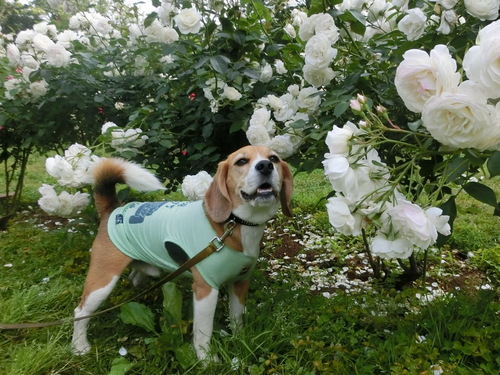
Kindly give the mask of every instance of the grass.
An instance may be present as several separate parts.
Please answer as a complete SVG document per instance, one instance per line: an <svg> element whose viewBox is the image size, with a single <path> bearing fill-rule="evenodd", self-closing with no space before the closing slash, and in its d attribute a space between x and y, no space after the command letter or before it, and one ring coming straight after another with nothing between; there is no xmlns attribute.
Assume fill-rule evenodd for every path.
<svg viewBox="0 0 500 375"><path fill-rule="evenodd" d="M442 369L445 374L498 374L500 367L500 336L498 279L500 275L498 217L493 217L489 208L465 196L459 199L460 214L456 221L453 237L445 248L430 253L427 279L423 289L421 279L399 291L389 282L378 282L372 278L359 241L333 234L320 200L330 190L320 171L310 174L298 174L295 179L295 219L278 216L266 234L265 246L252 282L244 328L236 335L227 334L227 297L223 294L217 310L212 349L220 360L205 367L193 360L191 347L192 310L188 279L175 281L183 294L183 320L181 328L170 324L162 306L161 292L151 293L138 301L155 313L156 333L122 322L119 312L111 312L95 318L90 322L89 335L93 348L87 356L75 357L70 353L71 325L39 329L0 331L0 374L275 374L432 374L432 366ZM89 260L89 248L98 223L92 211L82 214L83 220L70 222L43 215L36 205L38 185L46 179L42 158L34 158L29 170L23 209L0 236L0 323L51 321L71 316L79 298ZM124 277L102 309L137 294ZM498 192L500 184L498 179L487 183ZM126 349L127 355L118 354L121 347Z"/></svg>

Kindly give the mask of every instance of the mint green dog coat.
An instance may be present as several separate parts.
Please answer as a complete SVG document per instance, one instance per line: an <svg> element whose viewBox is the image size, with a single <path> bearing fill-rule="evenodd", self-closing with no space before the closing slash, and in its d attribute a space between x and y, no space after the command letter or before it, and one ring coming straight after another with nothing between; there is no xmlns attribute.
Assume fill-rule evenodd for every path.
<svg viewBox="0 0 500 375"><path fill-rule="evenodd" d="M133 202L115 209L108 220L108 234L112 242L118 249L131 258L162 268L171 272L176 269L189 258L191 258L207 247L216 234L205 215L202 200L193 202ZM197 270L211 287L219 289L221 285L227 282L247 279L254 268L257 259L225 246L218 252L214 253L196 265Z"/></svg>

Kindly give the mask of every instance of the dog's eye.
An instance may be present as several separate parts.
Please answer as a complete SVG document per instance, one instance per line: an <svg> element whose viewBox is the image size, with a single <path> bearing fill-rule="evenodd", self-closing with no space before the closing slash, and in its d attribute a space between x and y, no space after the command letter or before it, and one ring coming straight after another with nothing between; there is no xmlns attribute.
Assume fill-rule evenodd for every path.
<svg viewBox="0 0 500 375"><path fill-rule="evenodd" d="M238 159L235 163L235 165L242 166L248 163L248 159L244 158L240 158L242 159Z"/></svg>
<svg viewBox="0 0 500 375"><path fill-rule="evenodd" d="M275 155L271 155L269 158L269 159L272 163L276 163L280 162L280 161L279 157Z"/></svg>

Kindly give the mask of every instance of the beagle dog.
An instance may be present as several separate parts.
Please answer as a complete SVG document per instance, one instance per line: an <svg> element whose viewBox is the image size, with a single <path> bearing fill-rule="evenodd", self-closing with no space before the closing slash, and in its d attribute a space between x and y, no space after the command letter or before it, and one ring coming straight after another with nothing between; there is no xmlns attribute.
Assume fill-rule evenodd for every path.
<svg viewBox="0 0 500 375"><path fill-rule="evenodd" d="M152 191L165 188L152 174L138 165L123 160L110 158L101 160L94 169L95 200L100 219L99 231L92 245L90 265L80 304L75 310L75 318L92 315L109 295L124 270L131 266L134 285L143 275L159 276L159 268L172 271L207 246L215 236L223 236L225 224L230 221L235 225L230 235L224 239L223 248L202 261L191 269L194 307L193 330L193 344L199 360L207 360L213 328L213 322L220 285L229 284L230 325L234 332L242 325L245 299L249 288L249 277L258 257L266 222L276 214L280 204L285 215L291 216L292 176L287 164L268 148L261 146L246 146L233 153L220 164L202 202L133 202L123 206L117 197L115 185L120 182L141 191ZM90 350L87 334L88 319L74 321L72 345L75 354L82 355Z"/></svg>

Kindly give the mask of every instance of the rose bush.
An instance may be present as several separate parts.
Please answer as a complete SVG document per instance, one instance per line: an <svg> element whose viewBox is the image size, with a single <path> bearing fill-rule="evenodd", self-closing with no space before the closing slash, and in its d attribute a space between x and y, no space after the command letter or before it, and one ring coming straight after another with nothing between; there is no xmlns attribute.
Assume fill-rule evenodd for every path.
<svg viewBox="0 0 500 375"><path fill-rule="evenodd" d="M91 149L94 156L119 155L147 164L174 189L186 175L194 175L201 170L213 173L217 161L234 149L247 143L269 145L298 169L308 171L323 166L333 188L326 207L333 227L347 235L372 234L371 251L383 257L412 257L414 249L426 249L450 233L443 221L451 225L456 212L453 199L462 189L499 210L495 193L483 185L468 180L485 165L491 177L499 174L498 87L500 80L495 69L497 57L498 1L398 0L261 1L219 2L152 0L156 10L148 14L114 1L108 13L97 6L79 10L79 2L50 0L47 21L13 35L2 32L2 113L0 117L0 140L4 163L22 151L26 157L33 149L60 154L74 142ZM85 182L83 168L63 156L53 156L47 170L64 187L75 189ZM402 219L401 212L418 212L418 223Z"/></svg>

